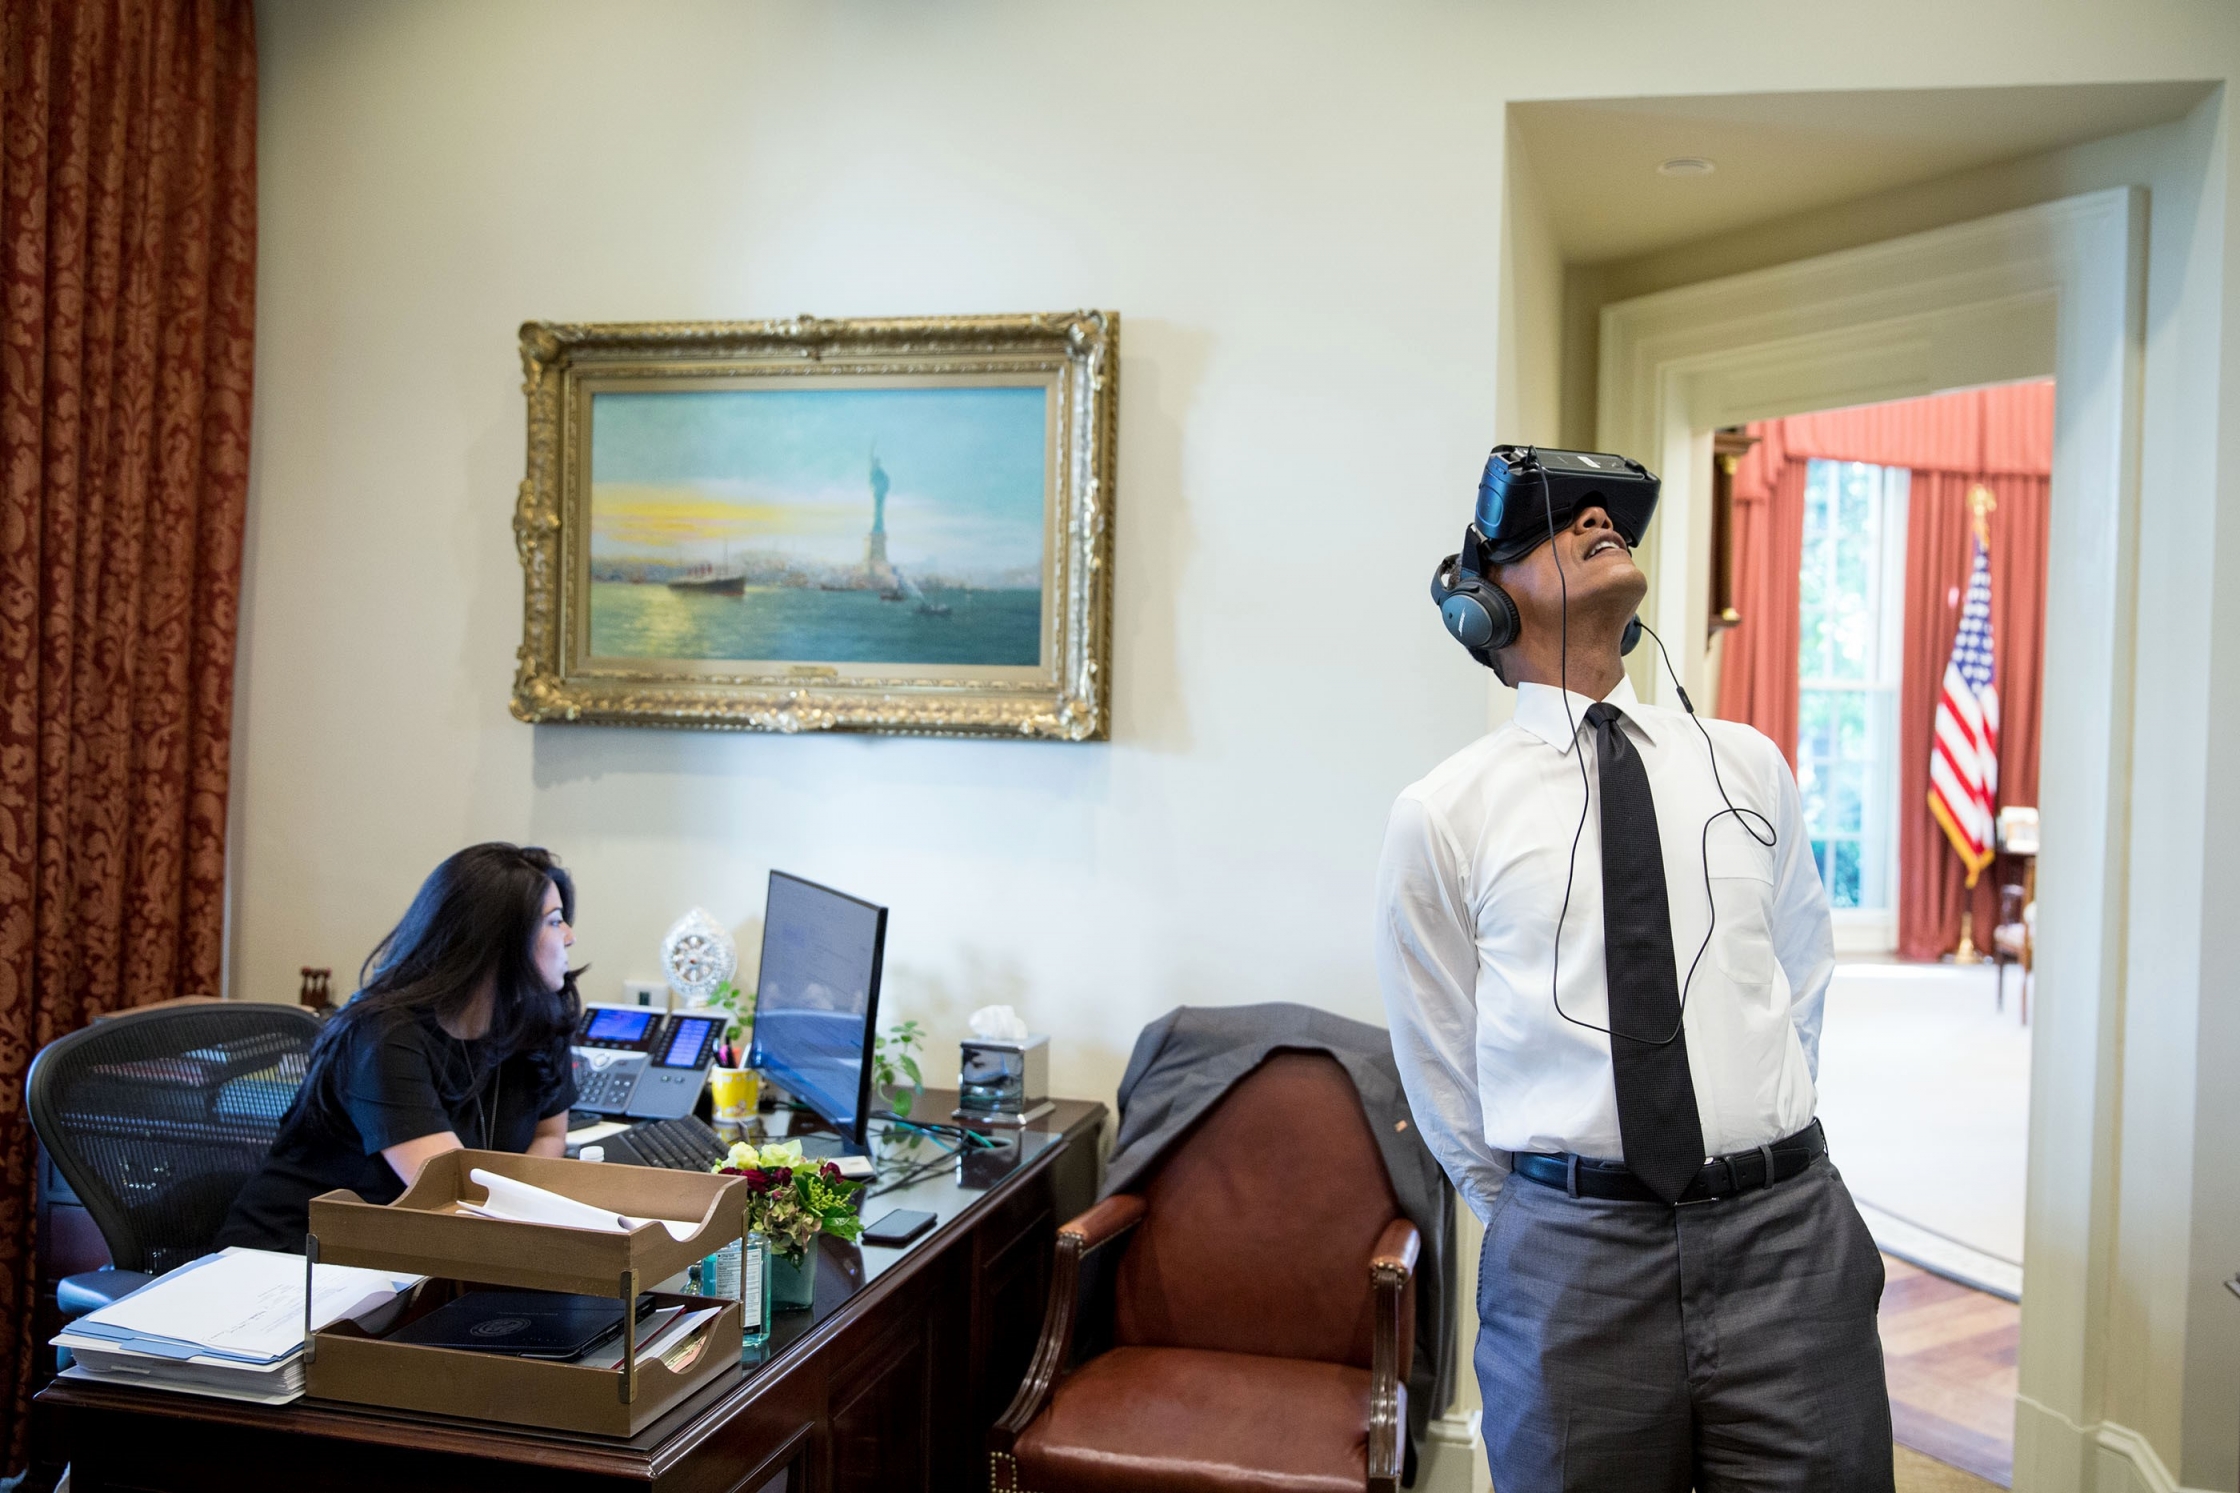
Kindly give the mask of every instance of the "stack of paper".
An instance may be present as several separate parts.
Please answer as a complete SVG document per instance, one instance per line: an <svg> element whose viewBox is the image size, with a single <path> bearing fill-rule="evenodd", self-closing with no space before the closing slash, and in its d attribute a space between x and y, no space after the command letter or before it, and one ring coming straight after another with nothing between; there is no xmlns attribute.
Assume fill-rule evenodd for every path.
<svg viewBox="0 0 2240 1493"><path fill-rule="evenodd" d="M640 1337L635 1358L640 1365L658 1357L674 1372L682 1372L698 1359L700 1344L693 1336L698 1329L715 1318L721 1307L708 1307L689 1311L681 1307L669 1307L649 1315L639 1323ZM606 1370L616 1369L622 1361L623 1343L620 1332L573 1360L576 1364Z"/></svg>
<svg viewBox="0 0 2240 1493"><path fill-rule="evenodd" d="M461 1202L460 1211L490 1218L611 1232L630 1232L650 1222L661 1222L674 1240L690 1239L700 1226L697 1222L653 1220L620 1214L479 1168L470 1170L470 1181L484 1188L488 1198L481 1204Z"/></svg>
<svg viewBox="0 0 2240 1493"><path fill-rule="evenodd" d="M233 1247L177 1268L117 1302L72 1322L52 1343L73 1353L72 1376L277 1404L302 1394L305 1315L305 1263L300 1256ZM379 1312L421 1281L421 1276L323 1264L316 1267L310 1318L313 1330Z"/></svg>

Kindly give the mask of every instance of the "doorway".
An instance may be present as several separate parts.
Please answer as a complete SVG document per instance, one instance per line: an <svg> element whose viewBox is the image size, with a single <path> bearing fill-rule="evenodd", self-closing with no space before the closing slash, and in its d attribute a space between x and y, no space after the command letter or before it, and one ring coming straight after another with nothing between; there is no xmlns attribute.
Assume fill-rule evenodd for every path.
<svg viewBox="0 0 2240 1493"><path fill-rule="evenodd" d="M1716 713L1774 738L1796 773L1812 858L1832 907L1839 963L1823 1002L1818 1105L1835 1156L1892 1271L1885 1336L1898 1439L2000 1484L2010 1482L2027 1164L2029 887L2034 884L2037 812L2044 595L2055 395L2051 381L2029 381L1748 423L1716 435L1714 584ZM1984 966L1978 943L2017 955L2017 974ZM1964 1169L1921 1165L1940 1154L1968 1157Z"/></svg>
<svg viewBox="0 0 2240 1493"><path fill-rule="evenodd" d="M2129 646L2129 550L2111 540L2136 512L2136 473L2124 455L2139 414L2133 366L2140 347L2141 193L2120 188L1601 307L1597 445L1641 455L1665 475L1665 506L1643 557L1653 583L1647 609L1667 637L1708 637L1714 431L1758 421L2024 379L2057 379L2049 521L2045 652L2063 660L2043 703L2043 813L2064 847L2060 873L2042 883L2028 1072L2062 1099L2030 1105L2025 1130L2026 1165L2055 1185L2026 1185L2023 1210L2029 1332L2016 1332L2015 1486L2052 1486L2110 1441L2086 1395L2098 1393L2077 1372L2101 1353L2093 1333L2111 1265L2096 1227L2116 1187L2096 1096L2117 1082L2101 1029L2122 998L2108 962L2121 943L2123 848L2120 792L2130 712L2120 662ZM1686 686L1697 700L1720 695L1718 649L1676 650ZM1651 699L1672 695L1644 670L1633 681ZM1893 1107L1886 1097L1866 1124L1887 1126ZM1849 1147L1831 1120L1831 1145ZM1908 486L1909 520L1921 497ZM1822 1058L1836 1049L1831 1024Z"/></svg>

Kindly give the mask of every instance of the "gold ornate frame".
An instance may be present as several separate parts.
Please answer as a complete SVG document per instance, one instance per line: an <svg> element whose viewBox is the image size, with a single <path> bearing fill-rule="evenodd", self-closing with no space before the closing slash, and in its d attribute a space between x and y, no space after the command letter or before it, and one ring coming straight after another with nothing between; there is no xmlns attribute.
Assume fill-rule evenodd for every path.
<svg viewBox="0 0 2240 1493"><path fill-rule="evenodd" d="M527 473L518 493L513 529L525 581L524 628L511 710L521 720L796 732L809 729L1102 741L1110 735L1111 573L1119 318L1113 311L879 320L795 320L736 323L524 324L520 334L528 413ZM809 661L669 663L593 659L589 644L590 394L595 388L727 387L781 380L847 380L849 384L949 382L961 377L1047 387L1053 442L1046 468L1042 660L1037 667L899 669Z"/></svg>

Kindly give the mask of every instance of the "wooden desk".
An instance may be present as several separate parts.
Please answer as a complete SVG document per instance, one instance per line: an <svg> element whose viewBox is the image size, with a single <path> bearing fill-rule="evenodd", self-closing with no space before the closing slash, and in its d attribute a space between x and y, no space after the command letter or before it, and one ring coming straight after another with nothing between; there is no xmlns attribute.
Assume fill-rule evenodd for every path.
<svg viewBox="0 0 2240 1493"><path fill-rule="evenodd" d="M1003 1164L978 1166L966 1177L955 1164L926 1180L866 1201L868 1217L898 1206L938 1212L941 1225L900 1250L823 1244L813 1309L780 1315L760 1366L732 1371L629 1441L401 1413L312 1399L277 1408L60 1378L39 1394L41 1408L59 1419L72 1464L73 1493L171 1489L184 1493L300 1493L304 1490L493 1489L532 1487L539 1493L652 1488L667 1493L813 1493L986 1487L985 1433L1010 1400L1032 1354L1044 1309L1056 1226L1092 1203L1099 1173L1100 1104L1061 1100ZM928 1090L920 1112L945 1118L954 1095Z"/></svg>

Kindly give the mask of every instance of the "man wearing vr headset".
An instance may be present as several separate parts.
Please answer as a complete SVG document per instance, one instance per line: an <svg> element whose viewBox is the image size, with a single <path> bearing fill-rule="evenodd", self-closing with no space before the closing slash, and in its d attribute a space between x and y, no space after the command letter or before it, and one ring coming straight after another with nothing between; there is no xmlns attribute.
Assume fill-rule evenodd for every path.
<svg viewBox="0 0 2240 1493"><path fill-rule="evenodd" d="M1400 796L1390 820L1379 875L1378 966L1396 1057L1423 1137L1484 1226L1477 1351L1486 1446L1499 1493L1753 1489L1888 1493L1893 1484L1891 1427L1876 1316L1884 1276L1875 1246L1831 1163L1814 1112L1820 1010L1833 965L1829 908L1810 853L1796 785L1779 750L1753 729L1639 701L1623 670L1648 584L1632 555L1656 506L1658 480L1634 461L1603 454L1498 446L1487 463L1475 521L1433 578L1432 595L1451 634L1518 692L1514 720L1451 757Z"/></svg>

